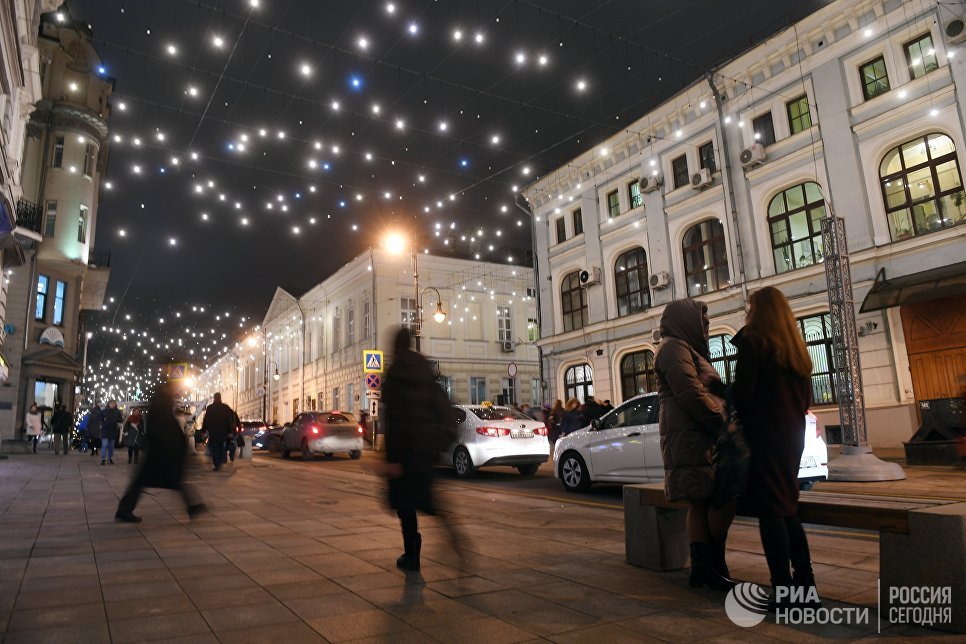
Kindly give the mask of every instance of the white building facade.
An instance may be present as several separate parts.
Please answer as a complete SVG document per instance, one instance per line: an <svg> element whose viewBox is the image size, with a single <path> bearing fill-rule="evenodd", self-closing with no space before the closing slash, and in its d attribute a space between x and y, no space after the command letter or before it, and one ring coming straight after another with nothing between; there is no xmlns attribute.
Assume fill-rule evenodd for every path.
<svg viewBox="0 0 966 644"><path fill-rule="evenodd" d="M846 222L858 319L869 436L872 446L899 447L918 427L917 401L960 396L966 382L966 225L966 198L961 181L966 126L957 89L966 87L966 53L955 56L962 29L961 5L860 0L838 0L717 69L709 81L696 82L609 140L527 187L523 193L533 213L545 378L553 398L594 396L616 402L655 388L653 335L666 303L691 296L709 305L714 363L727 383L733 375L734 351L728 340L743 325L748 293L768 285L781 289L791 302L813 359L813 408L835 442L838 416L819 219L831 208Z"/></svg>
<svg viewBox="0 0 966 644"><path fill-rule="evenodd" d="M227 403L233 400L241 418L286 422L304 410L338 409L355 412L368 409L367 382L363 367L363 349L382 350L389 361L393 331L402 323L415 330L422 303L421 352L437 366L440 381L454 402L480 402L505 396L508 402L542 404L543 395L536 342L538 328L532 269L422 254L418 256L419 293L415 287L411 257L374 249L356 257L331 276L298 298L279 288L260 327L205 370L198 379L201 397L220 389ZM433 319L438 300L447 317L441 324ZM230 380L237 373L237 396L225 395L236 384Z"/></svg>

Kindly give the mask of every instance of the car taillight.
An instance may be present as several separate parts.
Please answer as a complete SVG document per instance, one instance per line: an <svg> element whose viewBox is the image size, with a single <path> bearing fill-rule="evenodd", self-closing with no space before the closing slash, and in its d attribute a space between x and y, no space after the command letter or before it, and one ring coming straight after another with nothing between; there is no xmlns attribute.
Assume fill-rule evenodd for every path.
<svg viewBox="0 0 966 644"><path fill-rule="evenodd" d="M360 424L358 427L358 432L359 434L363 434L364 433L364 429Z"/></svg>
<svg viewBox="0 0 966 644"><path fill-rule="evenodd" d="M319 434L319 427L316 426L312 426L311 429L312 433L315 434Z"/></svg>
<svg viewBox="0 0 966 644"><path fill-rule="evenodd" d="M546 436L548 435L548 431L547 427L543 426L542 426L535 429L534 428L534 433L535 435Z"/></svg>
<svg viewBox="0 0 966 644"><path fill-rule="evenodd" d="M510 434L510 430L505 428L489 427L479 427L475 429L477 433L484 436L493 437L507 436Z"/></svg>

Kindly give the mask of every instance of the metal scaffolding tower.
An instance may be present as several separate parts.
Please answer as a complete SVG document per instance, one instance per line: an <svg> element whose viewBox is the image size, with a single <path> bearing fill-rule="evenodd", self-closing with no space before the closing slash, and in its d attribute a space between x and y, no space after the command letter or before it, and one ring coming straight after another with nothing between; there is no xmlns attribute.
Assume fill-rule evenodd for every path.
<svg viewBox="0 0 966 644"><path fill-rule="evenodd" d="M829 462L829 480L863 481L904 479L905 475L899 465L882 461L873 455L868 444L863 389L849 256L844 219L834 215L829 205L829 214L821 220L823 246L834 360L835 387L839 403L843 442L841 454Z"/></svg>

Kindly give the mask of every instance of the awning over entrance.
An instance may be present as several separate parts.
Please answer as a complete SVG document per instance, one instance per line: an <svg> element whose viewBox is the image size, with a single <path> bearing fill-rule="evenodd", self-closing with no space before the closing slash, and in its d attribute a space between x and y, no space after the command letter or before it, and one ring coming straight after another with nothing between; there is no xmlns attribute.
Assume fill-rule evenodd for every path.
<svg viewBox="0 0 966 644"><path fill-rule="evenodd" d="M885 277L885 268L880 268L872 288L866 296L860 309L860 314L878 310L935 299L960 295L966 293L966 262L958 263L921 272L889 279Z"/></svg>

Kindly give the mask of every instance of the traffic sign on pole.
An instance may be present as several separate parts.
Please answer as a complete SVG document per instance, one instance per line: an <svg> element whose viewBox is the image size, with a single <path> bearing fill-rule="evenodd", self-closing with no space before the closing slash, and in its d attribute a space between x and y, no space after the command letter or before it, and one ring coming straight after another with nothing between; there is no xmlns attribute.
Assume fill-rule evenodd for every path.
<svg viewBox="0 0 966 644"><path fill-rule="evenodd" d="M382 351L376 350L363 350L363 365L364 373L382 373L384 370L384 355Z"/></svg>
<svg viewBox="0 0 966 644"><path fill-rule="evenodd" d="M378 389L381 385L381 377L376 374L371 373L366 375L366 385L367 389L372 390Z"/></svg>
<svg viewBox="0 0 966 644"><path fill-rule="evenodd" d="M369 404L369 413L371 418L378 418L379 414L378 412L379 408L379 400L375 399L370 399Z"/></svg>

